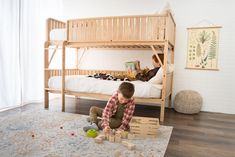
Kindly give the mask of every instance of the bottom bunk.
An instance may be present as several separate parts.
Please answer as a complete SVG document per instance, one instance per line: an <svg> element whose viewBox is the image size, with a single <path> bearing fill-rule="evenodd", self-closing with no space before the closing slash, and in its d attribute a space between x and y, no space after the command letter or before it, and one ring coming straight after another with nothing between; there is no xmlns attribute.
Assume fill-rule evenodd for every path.
<svg viewBox="0 0 235 157"><path fill-rule="evenodd" d="M123 81L119 81L119 80L115 81L111 80L106 80L89 77L87 76L89 75L71 75L65 77L65 91L77 92L90 93L99 94L112 95L112 93L116 92L119 86ZM160 84L154 84L137 80L135 81L128 81L135 85L135 89L134 96L136 98L140 97L141 98L160 98L161 96L162 85ZM59 90L62 88L61 83L62 76L54 76L49 79L48 83L48 87L51 89Z"/></svg>
<svg viewBox="0 0 235 157"><path fill-rule="evenodd" d="M49 108L49 93L55 93L62 94L62 111L66 110L65 109L65 95L70 95L87 98L93 98L99 100L107 101L111 96L118 88L122 81L105 80L89 77L87 76L95 73L93 72L100 72L114 74L122 74L126 72L104 71L92 71L73 69L66 69L65 73L64 82L64 86L62 82L63 77L61 75L61 70L54 70L48 69L45 77L47 78L45 84L45 108ZM137 80L135 81L129 81L135 85L135 91L134 96L136 104L150 105L159 106L161 107L160 116L160 121L163 122L164 118L164 113L166 97L167 98L171 99L172 81L173 72L166 74L165 79L166 81L161 84L154 84L150 82L145 82ZM171 100L169 100L170 105Z"/></svg>

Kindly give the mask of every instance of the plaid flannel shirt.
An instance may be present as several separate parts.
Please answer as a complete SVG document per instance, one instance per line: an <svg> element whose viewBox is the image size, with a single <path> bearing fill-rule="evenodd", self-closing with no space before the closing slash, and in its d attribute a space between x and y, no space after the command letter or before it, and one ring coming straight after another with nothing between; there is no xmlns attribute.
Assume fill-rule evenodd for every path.
<svg viewBox="0 0 235 157"><path fill-rule="evenodd" d="M103 129L107 126L109 126L109 119L116 113L118 105L118 92L114 93L107 103L106 106L103 111L102 118L102 123L101 125ZM133 115L135 107L134 98L132 98L127 102L126 106L122 120L121 126L118 129L126 130L129 129L129 123Z"/></svg>

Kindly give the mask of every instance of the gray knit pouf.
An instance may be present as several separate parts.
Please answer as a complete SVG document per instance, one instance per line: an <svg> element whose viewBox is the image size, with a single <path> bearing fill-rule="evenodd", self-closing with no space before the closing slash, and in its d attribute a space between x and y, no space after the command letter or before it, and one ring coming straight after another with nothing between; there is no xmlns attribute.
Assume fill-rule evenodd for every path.
<svg viewBox="0 0 235 157"><path fill-rule="evenodd" d="M201 109L202 105L202 99L201 95L197 92L192 90L183 90L176 94L174 101L174 109L178 112L188 114L192 114L199 113Z"/></svg>

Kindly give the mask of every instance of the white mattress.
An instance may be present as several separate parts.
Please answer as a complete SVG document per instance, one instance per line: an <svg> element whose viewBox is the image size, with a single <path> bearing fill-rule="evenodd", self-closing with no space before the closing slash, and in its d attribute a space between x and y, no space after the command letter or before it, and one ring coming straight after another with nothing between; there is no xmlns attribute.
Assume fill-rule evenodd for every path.
<svg viewBox="0 0 235 157"><path fill-rule="evenodd" d="M68 90L76 92L81 92L96 93L112 95L118 88L118 87L122 82L123 81L118 81L102 80L89 77L88 77L84 75L74 75L72 76L66 76L65 79L65 86L66 90ZM135 90L134 97L151 98L160 98L161 94L162 85L149 83L150 82L135 81L131 81L135 86ZM50 77L48 84L50 89L51 88L56 89L61 89L61 76Z"/></svg>
<svg viewBox="0 0 235 157"><path fill-rule="evenodd" d="M67 40L67 30L65 29L54 29L50 31L50 39L51 41L56 40L60 41Z"/></svg>

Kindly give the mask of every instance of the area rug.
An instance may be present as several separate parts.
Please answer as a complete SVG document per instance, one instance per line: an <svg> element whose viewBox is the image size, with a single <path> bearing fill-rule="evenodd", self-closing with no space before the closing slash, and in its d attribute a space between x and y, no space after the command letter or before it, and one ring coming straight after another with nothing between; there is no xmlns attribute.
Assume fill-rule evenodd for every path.
<svg viewBox="0 0 235 157"><path fill-rule="evenodd" d="M30 157L113 157L118 151L120 156L125 157L136 157L140 156L149 157L163 157L165 153L171 134L173 128L168 126L160 126L157 138L128 140L136 145L136 150L128 150L126 147L119 143L113 143L106 141L102 144L96 144L92 138L86 137L82 129L88 123L86 120L87 116L83 115L68 113L55 112L44 110L27 110L29 111L18 112L5 116L0 116L0 155L3 157L21 157L25 156Z"/></svg>

